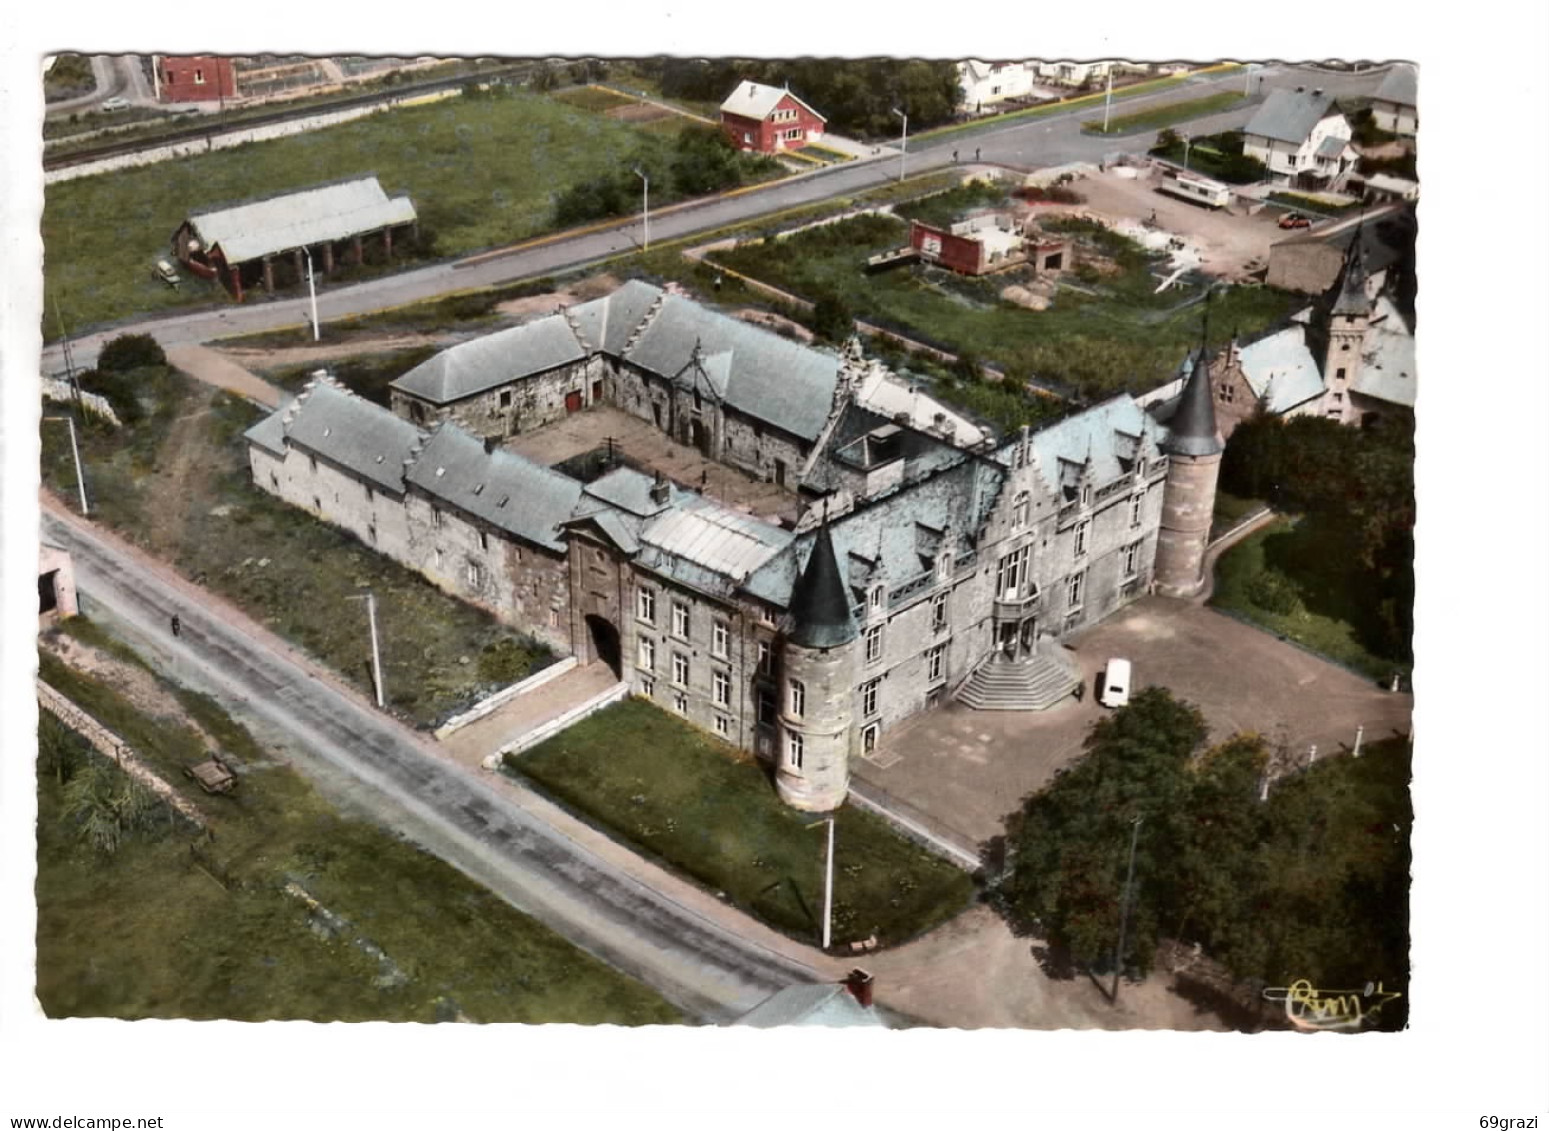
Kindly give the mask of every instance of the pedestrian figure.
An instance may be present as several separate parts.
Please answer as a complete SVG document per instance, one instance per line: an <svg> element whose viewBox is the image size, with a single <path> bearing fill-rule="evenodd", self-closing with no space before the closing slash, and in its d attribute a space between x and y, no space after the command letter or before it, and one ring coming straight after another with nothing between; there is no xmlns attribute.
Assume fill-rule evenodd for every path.
<svg viewBox="0 0 1549 1131"><path fill-rule="evenodd" d="M958 150L954 149L952 156L954 164L957 164L959 160Z"/></svg>
<svg viewBox="0 0 1549 1131"><path fill-rule="evenodd" d="M1085 686L1083 681L1076 686L1074 693L1078 703L1084 701Z"/></svg>
<svg viewBox="0 0 1549 1131"><path fill-rule="evenodd" d="M979 147L976 147L975 154L975 161L977 162L980 158L980 153L981 151Z"/></svg>
<svg viewBox="0 0 1549 1131"><path fill-rule="evenodd" d="M179 637L181 632L181 621L179 615L174 613L171 618L171 630L174 637Z"/></svg>

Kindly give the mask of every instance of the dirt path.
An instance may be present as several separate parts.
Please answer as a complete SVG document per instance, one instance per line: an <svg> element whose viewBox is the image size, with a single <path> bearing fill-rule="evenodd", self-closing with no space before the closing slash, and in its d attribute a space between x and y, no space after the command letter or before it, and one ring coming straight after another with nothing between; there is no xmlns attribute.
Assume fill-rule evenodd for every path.
<svg viewBox="0 0 1549 1131"><path fill-rule="evenodd" d="M215 463L214 453L209 444L209 430L200 423L208 415L216 389L206 386L199 391L189 410L174 419L158 451L158 462L152 474L165 481L165 489L151 489L146 500L145 515L148 526L149 543L156 553L176 557L186 519L190 496L178 487L194 477L213 472Z"/></svg>
<svg viewBox="0 0 1549 1131"><path fill-rule="evenodd" d="M218 749L219 745L185 710L180 702L156 681L149 672L96 647L62 633L39 636L40 646L80 673L98 678L109 685L139 711L152 718L172 721L194 731L209 749Z"/></svg>
<svg viewBox="0 0 1549 1131"><path fill-rule="evenodd" d="M251 373L215 350L202 345L166 345L165 350L169 363L186 375L205 384L234 394L269 408L277 408L285 396L284 391Z"/></svg>
<svg viewBox="0 0 1549 1131"><path fill-rule="evenodd" d="M369 353L387 353L429 346L438 346L452 342L457 335L409 333L372 338L359 338L337 343L290 347L215 347L209 351L236 365L260 369L316 362L327 362Z"/></svg>

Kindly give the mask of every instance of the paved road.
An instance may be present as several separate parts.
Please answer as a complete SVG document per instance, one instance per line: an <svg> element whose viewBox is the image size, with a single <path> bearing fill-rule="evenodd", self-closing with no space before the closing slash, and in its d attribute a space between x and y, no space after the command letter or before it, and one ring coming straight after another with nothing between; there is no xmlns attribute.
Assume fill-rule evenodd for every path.
<svg viewBox="0 0 1549 1131"><path fill-rule="evenodd" d="M325 326L329 320L525 278L568 271L636 249L640 224L632 219L597 231L534 242L512 253L461 267L446 262L319 293L319 315ZM1155 139L1153 130L1123 139L1082 134L1080 123L1102 113L1100 104L1024 122L991 123L965 134L910 141L907 167L910 175L953 166L953 150L965 164L978 152L980 162L1026 168L1047 167L1077 161L1095 162L1107 154L1142 152ZM653 238L663 242L882 185L899 174L897 158L840 165L795 177L766 188L734 194L651 214ZM210 308L111 328L73 341L75 364L91 366L103 341L120 333L152 333L164 346L301 325L308 320L307 299L303 296ZM1251 84L1257 96L1261 75L1265 92L1278 87L1320 87L1335 95L1371 92L1381 82L1381 70L1346 76L1276 67L1254 72ZM1117 113L1128 113L1142 107L1244 88L1243 75L1197 76L1181 86L1115 103ZM1252 105L1194 124L1196 133L1243 126L1254 110ZM43 350L43 372L63 373L64 364L57 344Z"/></svg>
<svg viewBox="0 0 1549 1131"><path fill-rule="evenodd" d="M427 749L423 738L366 707L237 613L89 524L55 509L45 497L42 532L72 553L79 589L92 608L150 645L149 655L182 677L188 668L219 698L287 737L293 758L326 762L325 773L352 781L355 805L393 825L589 952L650 985L693 1018L728 1021L787 984L826 980L830 974L750 940L762 930L727 907L716 917L693 907L693 896L654 887L625 871L633 856L580 843L585 831L566 836L557 814L515 799L519 791L503 788ZM174 650L165 629L174 610L181 616L183 631Z"/></svg>

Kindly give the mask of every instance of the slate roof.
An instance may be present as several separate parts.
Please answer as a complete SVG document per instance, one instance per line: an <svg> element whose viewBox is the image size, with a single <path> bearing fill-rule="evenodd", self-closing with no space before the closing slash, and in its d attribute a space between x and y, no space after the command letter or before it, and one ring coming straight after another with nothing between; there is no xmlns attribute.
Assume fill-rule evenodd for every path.
<svg viewBox="0 0 1549 1131"><path fill-rule="evenodd" d="M891 417L899 413L909 413L914 426L921 429L933 427L936 414L940 413L955 425L954 442L967 447L973 446L986 437L988 433L959 412L897 380L889 378L883 370L868 375L861 383L858 400L867 407Z"/></svg>
<svg viewBox="0 0 1549 1131"><path fill-rule="evenodd" d="M762 120L773 111L781 100L788 96L820 119L827 120L809 105L785 88L771 86L746 80L741 82L720 106L721 112L752 119Z"/></svg>
<svg viewBox="0 0 1549 1131"><path fill-rule="evenodd" d="M557 530L571 517L581 498L582 486L580 482L507 451L486 452L483 443L451 424L443 424L431 433L406 471L405 480L456 508L537 545L557 551L565 549Z"/></svg>
<svg viewBox="0 0 1549 1131"><path fill-rule="evenodd" d="M814 648L838 647L856 638L857 630L843 572L837 560L829 528L826 523L814 535L811 552L793 588L790 605L793 623L790 640L800 646Z"/></svg>
<svg viewBox="0 0 1549 1131"><path fill-rule="evenodd" d="M1373 96L1374 101L1383 101L1411 107L1417 106L1417 75L1416 68L1409 64L1398 63L1392 66L1383 79Z"/></svg>
<svg viewBox="0 0 1549 1131"><path fill-rule="evenodd" d="M575 322L579 334L589 347L616 357L622 355L629 337L645 318L651 308L665 294L661 289L640 280L630 280L604 297L570 307L566 313Z"/></svg>
<svg viewBox="0 0 1549 1131"><path fill-rule="evenodd" d="M234 207L192 214L189 222L206 248L220 247L229 264L243 263L268 255L409 223L416 219L415 208L407 196L388 198L375 176L308 189Z"/></svg>
<svg viewBox="0 0 1549 1131"><path fill-rule="evenodd" d="M522 378L583 360L588 353L563 315L555 314L518 326L455 345L431 357L391 383L392 387L437 404L446 404Z"/></svg>
<svg viewBox="0 0 1549 1131"><path fill-rule="evenodd" d="M644 524L639 535L642 546L729 580L740 582L773 554L786 547L794 537L791 533L730 509L708 497L681 491L673 506Z"/></svg>
<svg viewBox="0 0 1549 1131"><path fill-rule="evenodd" d="M696 345L702 350L706 373L724 379L724 390L717 390L727 406L805 440L816 440L828 418L838 377L839 357L796 343L740 320L710 310L680 296L669 295L622 357L633 365L669 380L693 380L687 367Z"/></svg>
<svg viewBox="0 0 1549 1131"><path fill-rule="evenodd" d="M670 484L667 503L655 503L649 495L654 482L652 477L628 467L618 467L583 487L585 494L637 516L655 515L686 494Z"/></svg>
<svg viewBox="0 0 1549 1131"><path fill-rule="evenodd" d="M1353 391L1369 397L1414 409L1416 393L1416 374L1414 338L1395 304L1385 295L1378 299L1373 315L1368 348L1363 354L1362 365L1351 385Z"/></svg>
<svg viewBox="0 0 1549 1131"><path fill-rule="evenodd" d="M1334 99L1328 96L1282 89L1272 92L1244 128L1245 135L1263 137L1300 145L1308 139L1317 123L1330 114Z"/></svg>
<svg viewBox="0 0 1549 1131"><path fill-rule="evenodd" d="M792 985L777 992L735 1021L732 1025L762 1028L771 1028L792 1025L840 1027L887 1027L876 1012L861 1005L843 985L827 984Z"/></svg>
<svg viewBox="0 0 1549 1131"><path fill-rule="evenodd" d="M1126 474L1132 466L1136 436L1156 447L1163 434L1154 421L1131 397L1120 395L1032 434L1030 438L1036 463L1051 491L1057 492L1064 484L1060 466L1079 467L1090 457L1093 482L1100 485ZM1000 458L1009 463L1012 447L1016 440L1001 449Z"/></svg>
<svg viewBox="0 0 1549 1131"><path fill-rule="evenodd" d="M1194 369L1167 420L1167 437L1162 446L1168 453L1190 456L1204 456L1220 453L1224 448L1214 411L1214 400L1209 377L1207 360L1202 349L1195 360Z"/></svg>
<svg viewBox="0 0 1549 1131"><path fill-rule="evenodd" d="M1292 325L1239 349L1239 362L1250 387L1256 397L1263 398L1268 393L1267 410L1272 413L1283 413L1324 393L1324 381L1318 365L1307 345L1305 331L1301 325Z"/></svg>
<svg viewBox="0 0 1549 1131"><path fill-rule="evenodd" d="M287 408L282 408L247 432L249 438L279 455L285 450L276 443L280 435L291 444L331 461L370 483L375 488L401 495L403 491L403 465L413 448L425 436L421 430L382 407L354 395L328 382L314 383ZM272 421L280 420L280 432L277 436Z"/></svg>

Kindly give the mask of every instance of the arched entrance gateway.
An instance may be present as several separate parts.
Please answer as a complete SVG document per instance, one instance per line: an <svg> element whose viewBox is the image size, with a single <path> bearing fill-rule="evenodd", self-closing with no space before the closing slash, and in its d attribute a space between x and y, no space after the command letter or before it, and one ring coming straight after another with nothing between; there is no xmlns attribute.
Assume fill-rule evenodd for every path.
<svg viewBox="0 0 1549 1131"><path fill-rule="evenodd" d="M622 678L622 656L619 630L612 622L601 616L592 614L585 617L585 622L588 630L593 658L607 663L617 677Z"/></svg>

